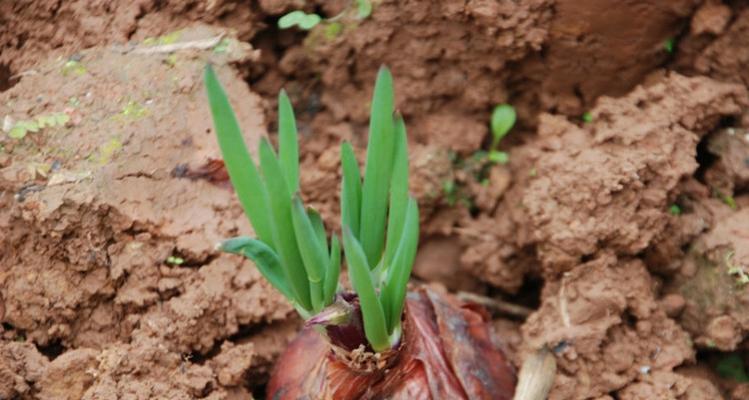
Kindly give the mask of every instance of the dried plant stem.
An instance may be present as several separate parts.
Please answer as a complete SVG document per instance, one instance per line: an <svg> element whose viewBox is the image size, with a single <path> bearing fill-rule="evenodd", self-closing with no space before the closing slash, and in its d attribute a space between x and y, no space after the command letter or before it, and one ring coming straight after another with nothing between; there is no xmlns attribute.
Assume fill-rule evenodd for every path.
<svg viewBox="0 0 749 400"><path fill-rule="evenodd" d="M473 293L460 291L456 295L460 300L472 302L479 304L497 312L500 313L524 319L528 317L533 311L532 309L519 305L488 297L479 295Z"/></svg>

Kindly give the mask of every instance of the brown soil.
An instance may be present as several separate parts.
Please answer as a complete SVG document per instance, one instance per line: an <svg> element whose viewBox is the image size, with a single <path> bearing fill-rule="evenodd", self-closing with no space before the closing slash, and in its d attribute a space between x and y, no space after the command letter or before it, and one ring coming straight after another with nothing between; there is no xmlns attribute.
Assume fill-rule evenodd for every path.
<svg viewBox="0 0 749 400"><path fill-rule="evenodd" d="M749 190L749 7L740 1L682 0L669 2L541 0L497 1L375 1L372 16L360 21L345 11L337 33L324 24L308 33L275 28L277 17L299 7L332 16L348 9L348 1L133 1L0 1L0 124L65 111L71 121L15 140L0 132L0 399L205 398L232 400L262 394L272 364L299 328L293 311L247 261L214 251L216 241L252 231L225 180L202 87L202 68L206 61L216 64L252 149L268 131L273 138L275 95L282 86L288 90L301 121L303 196L324 215L329 228L338 229L338 143L351 139L363 161L369 98L376 69L384 62L394 71L399 111L406 117L411 143L412 189L422 208L422 244L413 275L449 289L500 297L535 308L528 320L497 318L495 340L516 366L542 345L553 348L559 367L551 399L743 399L748 387L717 378L705 355L746 349L749 332ZM488 148L490 108L506 101L516 106L519 124L501 144L510 154L510 164L485 168L470 159L475 151ZM195 45L176 52L153 51L174 41ZM222 50L198 44L222 34ZM673 53L663 46L673 39Z"/></svg>

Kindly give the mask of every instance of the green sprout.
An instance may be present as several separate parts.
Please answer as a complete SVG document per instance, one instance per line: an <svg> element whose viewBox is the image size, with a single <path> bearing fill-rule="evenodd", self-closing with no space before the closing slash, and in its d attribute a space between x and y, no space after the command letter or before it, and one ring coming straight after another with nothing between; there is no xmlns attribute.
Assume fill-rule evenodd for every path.
<svg viewBox="0 0 749 400"><path fill-rule="evenodd" d="M327 24L324 31L325 37L330 40L334 39L340 35L343 29L343 25L341 23L337 22L330 22L332 23Z"/></svg>
<svg viewBox="0 0 749 400"><path fill-rule="evenodd" d="M143 40L142 44L145 46L149 46L164 45L176 43L179 39L182 32L179 30L160 36L156 37L148 37Z"/></svg>
<svg viewBox="0 0 749 400"><path fill-rule="evenodd" d="M583 122L588 123L592 122L593 121L593 117L591 113L589 112L585 112L584 114L583 112L582 118Z"/></svg>
<svg viewBox="0 0 749 400"><path fill-rule="evenodd" d="M77 76L81 76L86 74L87 70L83 64L79 61L73 59L66 61L62 68L62 72L63 76L73 75Z"/></svg>
<svg viewBox="0 0 749 400"><path fill-rule="evenodd" d="M313 13L309 14L299 10L298 10L287 13L278 20L278 27L281 29L287 29L296 26L303 30L310 30L321 22L322 18L318 15Z"/></svg>
<svg viewBox="0 0 749 400"><path fill-rule="evenodd" d="M220 42L213 47L213 52L217 54L221 54L227 52L231 44L231 43L230 39L226 38L222 38Z"/></svg>
<svg viewBox="0 0 749 400"><path fill-rule="evenodd" d="M239 237L224 241L219 247L224 251L240 254L252 260L265 278L290 301L304 318L310 318L334 302L340 289L338 283L341 265L341 246L345 253L351 284L359 299L366 338L375 351L387 350L400 341L401 319L408 281L417 249L419 234L419 215L417 203L408 193L408 151L405 125L401 116L394 116L394 99L391 73L384 67L378 72L372 104L367 159L363 179L352 147L348 142L341 145L342 180L341 197L342 247L335 233L328 239L323 221L317 211L304 207L299 192L299 160L298 135L292 106L285 92L280 91L278 104L279 148L278 155L267 140L262 138L259 149L259 167L253 160L245 145L239 126L225 93L212 68L208 66L205 73L205 82L218 140L230 178L241 204L255 231L257 238Z"/></svg>
<svg viewBox="0 0 749 400"><path fill-rule="evenodd" d="M345 9L339 15L324 19L320 15L313 13L306 13L300 10L292 11L284 15L279 19L277 24L280 29L287 29L296 26L303 30L310 30L322 22L328 22L328 28L325 33L328 38L334 38L340 33L342 26L336 21L349 11ZM356 10L356 18L360 20L366 19L371 15L373 8L371 1L367 0L355 0Z"/></svg>
<svg viewBox="0 0 749 400"><path fill-rule="evenodd" d="M680 206L676 204L672 204L669 208L669 213L672 215L677 216L682 214L682 210Z"/></svg>
<svg viewBox="0 0 749 400"><path fill-rule="evenodd" d="M174 265L181 265L186 261L182 258L177 256L170 256L166 258L166 263Z"/></svg>
<svg viewBox="0 0 749 400"><path fill-rule="evenodd" d="M123 107L121 112L114 116L115 119L131 119L135 120L139 119L148 115L149 111L148 109L136 101L130 100Z"/></svg>
<svg viewBox="0 0 749 400"><path fill-rule="evenodd" d="M372 11L372 3L368 0L356 0L357 8L357 18L362 19L366 19L371 15Z"/></svg>
<svg viewBox="0 0 749 400"><path fill-rule="evenodd" d="M674 52L675 44L675 38L669 38L663 43L663 47L666 52L670 54Z"/></svg>
<svg viewBox="0 0 749 400"><path fill-rule="evenodd" d="M499 143L513 127L516 121L516 113L513 107L508 104L502 104L495 107L492 113L491 120L491 130L493 138L488 157L491 162L504 164L509 161L509 157L506 153L497 150Z"/></svg>
<svg viewBox="0 0 749 400"><path fill-rule="evenodd" d="M728 251L724 257L724 264L726 265L728 274L736 277L736 283L741 286L743 286L749 283L749 276L744 270L741 265L737 265L733 263L734 251Z"/></svg>
<svg viewBox="0 0 749 400"><path fill-rule="evenodd" d="M721 201L732 209L735 210L739 207L738 206L733 196L729 194L725 194L721 191L717 189L713 189L713 195L718 198L722 200Z"/></svg>
<svg viewBox="0 0 749 400"><path fill-rule="evenodd" d="M715 367L715 369L719 376L726 379L731 379L738 382L749 382L749 379L744 362L740 355L736 353L732 353L726 355L719 360Z"/></svg>
<svg viewBox="0 0 749 400"><path fill-rule="evenodd" d="M28 120L22 120L15 122L8 132L8 136L14 139L21 139L25 137L28 132L36 133L45 128L64 127L70 120L70 116L63 112L58 112L54 113L40 115L35 118Z"/></svg>

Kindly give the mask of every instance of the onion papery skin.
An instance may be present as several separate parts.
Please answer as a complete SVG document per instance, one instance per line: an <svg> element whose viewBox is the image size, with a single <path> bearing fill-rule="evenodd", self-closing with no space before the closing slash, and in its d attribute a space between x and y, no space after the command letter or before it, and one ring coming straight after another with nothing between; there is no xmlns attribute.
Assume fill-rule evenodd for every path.
<svg viewBox="0 0 749 400"><path fill-rule="evenodd" d="M308 327L301 331L277 362L267 389L268 399L278 400L319 399L347 400L362 399L464 399L468 400L481 399L506 400L512 399L516 382L515 370L500 350L493 345L487 316L472 304L463 304L451 296L426 288L421 288L408 294L404 312L402 341L386 367L370 372L357 372L332 351L331 344L313 328Z"/></svg>

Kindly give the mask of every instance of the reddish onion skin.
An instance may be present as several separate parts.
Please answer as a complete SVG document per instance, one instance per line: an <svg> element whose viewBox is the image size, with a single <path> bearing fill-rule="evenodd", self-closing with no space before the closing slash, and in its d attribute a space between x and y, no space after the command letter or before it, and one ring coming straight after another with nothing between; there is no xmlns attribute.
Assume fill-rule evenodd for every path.
<svg viewBox="0 0 749 400"><path fill-rule="evenodd" d="M333 354L327 341L311 328L304 329L292 343L278 361L268 386L268 399L279 400L320 399L348 400L359 399L478 399L511 400L517 380L514 369L501 352L492 345L487 320L471 306L462 306L452 296L444 295L428 289L409 293L405 312L403 344L396 359L389 369L367 373L359 373L350 369Z"/></svg>

